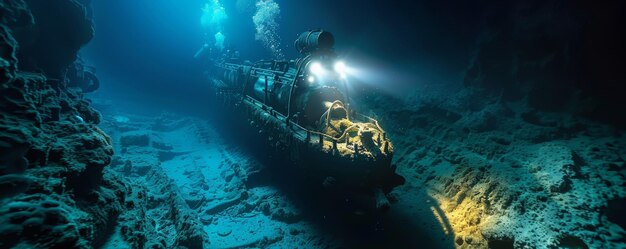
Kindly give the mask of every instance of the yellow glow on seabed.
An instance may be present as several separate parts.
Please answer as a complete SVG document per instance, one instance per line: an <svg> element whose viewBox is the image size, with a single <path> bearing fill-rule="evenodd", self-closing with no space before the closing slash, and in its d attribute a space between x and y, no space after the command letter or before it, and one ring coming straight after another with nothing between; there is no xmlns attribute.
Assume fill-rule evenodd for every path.
<svg viewBox="0 0 626 249"><path fill-rule="evenodd" d="M437 208L433 206L430 207L430 208L433 213L434 216L439 222L443 231L444 231L445 235L450 235L450 232L448 228L448 224L446 222L444 214Z"/></svg>
<svg viewBox="0 0 626 249"><path fill-rule="evenodd" d="M435 191L429 191L430 197L435 200L435 203L431 203L430 209L434 216L438 221L441 226L442 231L448 236L454 236L455 243L454 244L456 248L483 248L487 247L486 241L482 236L481 231L486 230L489 223L482 219L485 210L485 202L475 201L469 196L468 189L460 188L452 198L446 197L452 192L447 194Z"/></svg>

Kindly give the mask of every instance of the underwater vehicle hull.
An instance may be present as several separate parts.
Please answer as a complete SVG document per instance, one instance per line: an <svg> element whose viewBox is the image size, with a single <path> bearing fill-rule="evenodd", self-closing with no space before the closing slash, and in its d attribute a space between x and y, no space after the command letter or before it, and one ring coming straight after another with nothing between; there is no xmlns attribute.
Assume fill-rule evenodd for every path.
<svg viewBox="0 0 626 249"><path fill-rule="evenodd" d="M233 93L220 92L217 88L216 97L222 104L224 108L229 108L231 114L231 120L242 122L253 134L258 134L262 141L266 141L265 146L269 146L277 153L273 154L289 161L289 165L280 165L291 168L285 170L296 172L298 176L309 179L307 184L317 184L330 193L343 197L359 194L371 196L376 208L383 209L389 207L389 202L386 197L395 187L404 183L404 178L395 173L396 168L392 164L392 155L374 159L366 157L340 155L339 151L332 148L332 143L323 140L320 144L320 136L309 134L292 122L288 124L285 116L251 97Z"/></svg>
<svg viewBox="0 0 626 249"><path fill-rule="evenodd" d="M318 184L331 193L347 196L364 194L372 197L374 206L378 209L386 209L391 205L387 196L395 187L404 183L404 178L396 173L396 167L392 165L393 145L376 120L352 111L343 103L347 98L335 87L324 84L313 86L305 80L311 76L305 73L305 69L315 60L316 56L308 56L297 61L267 61L253 65L238 63L237 59L223 59L214 61L209 72L209 79L217 99L239 120L233 122L246 122L251 130L258 134L276 151L278 156L289 160L289 170L309 179L309 183Z"/></svg>

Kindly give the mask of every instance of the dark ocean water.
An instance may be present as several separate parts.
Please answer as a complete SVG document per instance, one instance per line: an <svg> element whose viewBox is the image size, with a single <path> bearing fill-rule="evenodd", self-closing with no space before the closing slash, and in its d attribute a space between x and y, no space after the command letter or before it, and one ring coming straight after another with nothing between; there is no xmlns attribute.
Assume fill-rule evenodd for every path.
<svg viewBox="0 0 626 249"><path fill-rule="evenodd" d="M626 1L550 0L409 1L333 0L0 0L0 248L418 248L626 248L626 69Z"/></svg>
<svg viewBox="0 0 626 249"><path fill-rule="evenodd" d="M166 240L165 245L179 245L176 235L183 233L157 214L171 199L179 200L201 228L191 231L204 234L204 248L337 248L466 248L479 247L504 248L551 245L573 247L623 245L623 222L613 214L624 204L624 119L624 101L623 40L619 24L623 19L624 3L594 4L583 1L403 1L187 0L105 0L92 2L95 36L79 53L86 63L95 67L101 83L99 91L87 95L103 116L102 128L113 138L115 153L111 168L137 186L147 185L149 198L161 198L150 187L165 185L159 176L172 184L173 197L153 205L145 216L158 221L144 231L158 231L149 238ZM251 61L301 58L293 43L301 32L319 28L332 32L336 41L333 51L353 70L348 85L357 110L377 118L394 144L394 164L407 181L388 196L394 202L389 213L371 215L363 210L348 210L358 202L347 198L338 205L311 189L298 190L302 182L280 167L290 167L286 154L278 154L258 144L273 143L274 136L265 137L265 130L244 131L244 126L255 125L255 119L230 120L232 109L219 107L209 81L221 75L207 75L209 60L193 57L205 45L222 54L237 50L241 59ZM103 244L104 249L128 246L117 226ZM613 222L598 225L588 219L584 230L578 221L588 216Z"/></svg>
<svg viewBox="0 0 626 249"><path fill-rule="evenodd" d="M441 3L402 1L391 3L372 1L351 2L347 1L276 1L280 6L279 27L276 31L287 59L295 59L298 55L292 44L298 34L309 29L321 28L333 32L336 37L336 49L346 60L362 66L378 74L377 81L387 78L387 82L377 82L397 94L412 88L414 84L450 84L460 82L472 52L476 35L480 32L483 11L478 4L445 2ZM157 98L167 104L167 99L188 99L190 104L203 98L203 94L197 89L202 89L201 64L191 58L204 42L206 32L201 23L203 1L189 1L179 2L163 0L151 1L114 1L97 1L93 2L96 36L82 53L98 70L98 76L108 83L103 85L102 90L128 98ZM254 1L223 1L223 5L229 18L223 24L227 44L240 52L243 57L252 61L272 58L271 52L264 48L262 42L255 40L255 27L252 20L255 10Z"/></svg>
<svg viewBox="0 0 626 249"><path fill-rule="evenodd" d="M528 79L542 85L547 85L541 81L551 81L540 98L551 98L559 96L559 88L568 92L572 86L583 89L583 94L600 100L602 109L591 115L610 120L612 115L603 111L607 106L623 104L617 99L624 88L618 83L624 79L618 72L619 61L625 50L619 43L625 38L612 24L622 21L617 14L622 7L618 4L593 4L582 1L541 3L533 1L506 3L498 1L396 1L389 3L378 1L275 1L280 11L274 19L278 26L273 32L287 60L299 57L292 44L298 33L320 27L336 35L336 51L347 61L369 73L364 81L399 96L417 88L432 85L457 86L467 81L467 75L477 60L493 59L486 63L503 65L489 65L483 69L488 75L484 85L494 91L512 89L514 95L522 91L514 86L524 84ZM130 2L115 0L93 3L96 36L81 53L99 69L99 77L111 81L102 88L132 98L145 97L162 99L165 95L197 101L203 97L197 90L202 88L201 65L191 57L216 30L201 25L203 0L178 2L163 0ZM257 11L254 0L220 1L228 18L220 24L227 48L240 51L243 58L253 61L272 58L272 54L255 36L255 25L251 18ZM512 63L535 60L553 53L563 53L561 67L543 67L540 78L533 74L508 76L520 72ZM565 110L562 103L554 103L540 108Z"/></svg>
<svg viewBox="0 0 626 249"><path fill-rule="evenodd" d="M298 34L311 29L321 28L332 32L336 39L335 49L341 59L362 73L353 87L357 94L362 87L379 90L381 94L403 99L416 89L431 86L459 86L474 49L476 36L480 33L484 11L475 3L393 1L264 1L278 5L280 15L272 16L273 8L259 11L255 1L222 1L216 6L222 6L228 18L203 26L203 6L208 2L213 9L216 2L199 0L187 1L156 0L126 1L94 1L95 38L81 51L84 58L98 70L98 76L103 83L99 91L91 95L100 103L110 101L102 111L105 116L140 114L157 117L163 109L177 115L191 115L210 120L223 133L240 126L221 122L222 109L208 107L213 104L207 80L202 73L205 65L192 57L209 38L211 44L217 28L225 37L225 47L239 51L242 58L252 61L275 58L276 54L255 36L256 28L253 16L259 13L277 24L271 35L286 59L295 59L300 57L293 44ZM303 197L301 192L291 193L298 180L286 177L263 177L266 185L277 187L296 204L295 208L305 213L305 221L313 227L302 229L307 233L319 233L311 238L336 237L332 240L307 246L322 247L343 244L350 247L414 247L427 244L432 247L449 247L452 240L440 231L429 229L437 220L432 214L424 217L398 209L387 217L344 217L345 210L322 205L323 197ZM239 132L221 135L230 141L219 146L241 147L245 154L260 156L265 153L258 146L246 147L251 141ZM433 200L419 190L409 203ZM268 165L285 163L284 159L275 158L261 162ZM236 227L236 222L205 228ZM133 158L135 154L117 151L122 157ZM287 240L278 245L291 247ZM187 167L181 161L179 167ZM218 247L230 244L222 242Z"/></svg>

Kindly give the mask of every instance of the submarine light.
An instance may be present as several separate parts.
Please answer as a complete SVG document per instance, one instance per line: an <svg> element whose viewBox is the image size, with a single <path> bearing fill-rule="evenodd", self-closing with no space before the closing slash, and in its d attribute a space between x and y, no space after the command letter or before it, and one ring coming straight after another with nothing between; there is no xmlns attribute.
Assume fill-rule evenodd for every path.
<svg viewBox="0 0 626 249"><path fill-rule="evenodd" d="M313 83L315 81L315 77L311 76L310 75L307 79L309 83Z"/></svg>
<svg viewBox="0 0 626 249"><path fill-rule="evenodd" d="M312 74L319 76L323 74L324 72L324 68L322 66L319 62L314 62L310 65L309 69Z"/></svg>
<svg viewBox="0 0 626 249"><path fill-rule="evenodd" d="M334 65L334 70L338 73L344 75L345 75L346 71L346 66L344 62L342 61L337 61Z"/></svg>

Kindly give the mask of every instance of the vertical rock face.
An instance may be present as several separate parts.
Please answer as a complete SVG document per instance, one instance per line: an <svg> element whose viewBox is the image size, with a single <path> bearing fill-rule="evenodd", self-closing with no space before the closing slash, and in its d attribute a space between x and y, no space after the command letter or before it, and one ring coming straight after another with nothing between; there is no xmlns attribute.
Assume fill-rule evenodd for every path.
<svg viewBox="0 0 626 249"><path fill-rule="evenodd" d="M107 173L104 168L110 162L113 151L109 137L97 127L100 117L97 111L90 107L80 88L68 88L63 76L66 67L75 60L78 49L93 37L92 22L87 18L85 6L78 0L26 1L1 0L0 5L0 225L0 248L88 248L98 244L107 234L115 219L123 209L127 186L113 175Z"/></svg>
<svg viewBox="0 0 626 249"><path fill-rule="evenodd" d="M40 71L52 78L61 78L68 65L76 60L77 53L82 46L91 40L94 34L93 24L90 17L87 14L87 6L84 0L52 0L48 1L32 0L25 0L34 20L30 25L17 29L16 36L21 48L18 54L20 70L29 71Z"/></svg>
<svg viewBox="0 0 626 249"><path fill-rule="evenodd" d="M98 79L77 57L78 50L94 36L93 24L89 16L89 0L0 0L0 248L87 248L100 247L119 248L119 239L129 248L159 248L184 246L188 248L200 248L208 242L195 213L189 210L163 175L151 170L151 183L157 193L149 192L144 186L129 183L108 167L113 155L113 142L98 126L101 120L101 114L92 107L83 94L95 90L99 85ZM151 222L146 214L150 207L159 207L159 223ZM160 203L149 202L162 192L171 193ZM132 143L143 142L139 137L128 141ZM163 233L163 227L167 227L172 233Z"/></svg>

